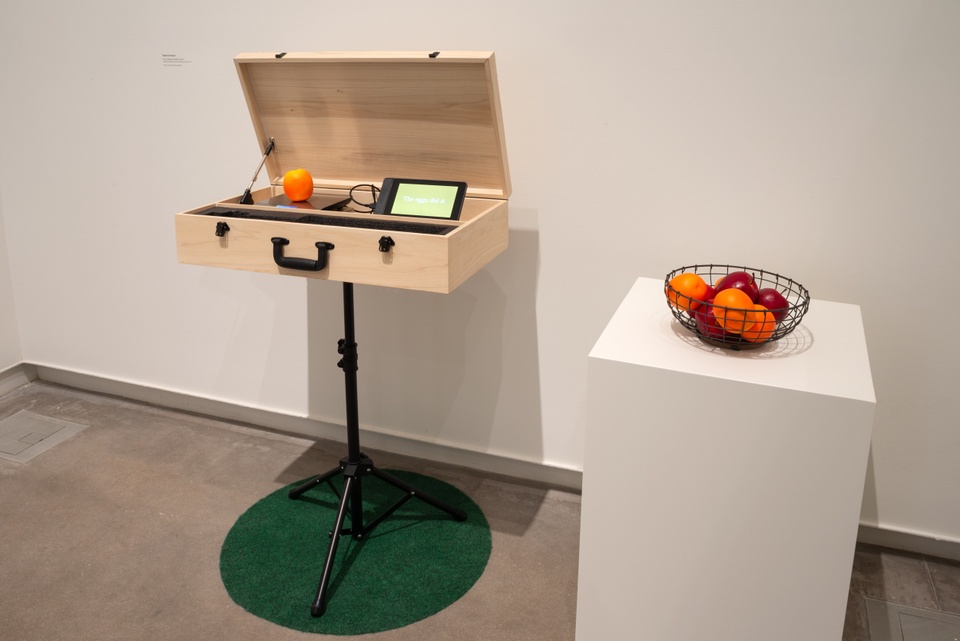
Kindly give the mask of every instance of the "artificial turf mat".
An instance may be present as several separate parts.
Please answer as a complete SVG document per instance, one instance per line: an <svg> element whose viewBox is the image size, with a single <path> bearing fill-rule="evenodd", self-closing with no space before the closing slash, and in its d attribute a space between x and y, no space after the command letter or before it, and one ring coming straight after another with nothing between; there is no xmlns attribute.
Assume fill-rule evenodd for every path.
<svg viewBox="0 0 960 641"><path fill-rule="evenodd" d="M410 472L389 471L419 489L468 513L464 523L414 497L379 525L360 543L347 535L341 536L326 602L326 613L315 619L309 612L316 594L336 514L338 497L323 483L295 500L288 497L288 491L304 482L300 480L261 499L239 517L222 545L220 564L222 580L231 598L248 612L282 626L306 632L351 636L403 627L437 613L463 596L481 576L491 553L490 528L480 508L460 490L440 480ZM362 479L365 524L403 496L403 492L370 475ZM342 492L342 476L333 481ZM345 526L350 526L349 511Z"/></svg>

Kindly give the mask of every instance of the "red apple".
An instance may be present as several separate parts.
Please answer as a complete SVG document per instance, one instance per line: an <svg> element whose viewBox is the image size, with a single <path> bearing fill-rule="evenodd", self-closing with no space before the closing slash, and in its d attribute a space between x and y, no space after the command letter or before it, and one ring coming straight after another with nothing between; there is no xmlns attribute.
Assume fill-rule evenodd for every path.
<svg viewBox="0 0 960 641"><path fill-rule="evenodd" d="M764 288L759 290L759 294L757 302L765 307L771 312L778 322L782 321L789 309L789 304L786 298L777 290L773 288Z"/></svg>
<svg viewBox="0 0 960 641"><path fill-rule="evenodd" d="M758 303L759 289L753 275L744 271L735 271L729 273L716 283L715 287L716 293L732 288L739 289L745 292L754 303Z"/></svg>
<svg viewBox="0 0 960 641"><path fill-rule="evenodd" d="M721 338L725 336L726 332L718 323L713 313L712 297L705 305L702 305L695 311L694 318L698 331L703 335L710 338Z"/></svg>
<svg viewBox="0 0 960 641"><path fill-rule="evenodd" d="M703 295L702 299L697 299L703 302L712 301L716 293L714 287L711 285L707 285L707 292ZM691 309L687 309L687 314L692 317L695 317L696 309ZM704 306L698 304L697 309L698 309Z"/></svg>

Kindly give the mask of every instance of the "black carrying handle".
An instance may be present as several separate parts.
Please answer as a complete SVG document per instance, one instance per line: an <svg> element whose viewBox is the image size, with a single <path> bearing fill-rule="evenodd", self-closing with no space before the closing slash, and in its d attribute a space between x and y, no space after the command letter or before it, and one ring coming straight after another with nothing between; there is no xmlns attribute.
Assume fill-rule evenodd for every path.
<svg viewBox="0 0 960 641"><path fill-rule="evenodd" d="M289 269L307 271L320 271L327 265L328 251L334 249L334 244L322 241L314 243L318 250L318 258L314 260L308 258L288 257L284 256L284 247L289 244L290 240L280 237L274 237L270 239L273 244L273 255L275 263L281 267Z"/></svg>

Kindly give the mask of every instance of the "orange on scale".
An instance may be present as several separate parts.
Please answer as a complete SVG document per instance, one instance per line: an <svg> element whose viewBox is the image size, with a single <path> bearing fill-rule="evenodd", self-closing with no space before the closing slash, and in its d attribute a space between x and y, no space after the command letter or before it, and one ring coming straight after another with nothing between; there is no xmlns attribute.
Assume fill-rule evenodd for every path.
<svg viewBox="0 0 960 641"><path fill-rule="evenodd" d="M309 172L304 169L300 168L286 172L283 179L283 189L285 194L291 201L295 202L306 201L312 196L314 187L313 179Z"/></svg>

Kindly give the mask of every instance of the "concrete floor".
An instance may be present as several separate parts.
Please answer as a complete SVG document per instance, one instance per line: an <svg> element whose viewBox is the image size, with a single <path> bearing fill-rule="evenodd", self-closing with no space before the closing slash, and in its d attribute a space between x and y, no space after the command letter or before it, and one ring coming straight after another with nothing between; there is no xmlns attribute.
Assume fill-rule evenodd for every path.
<svg viewBox="0 0 960 641"><path fill-rule="evenodd" d="M843 641L955 641L960 635L960 562L919 554L858 543L853 566Z"/></svg>
<svg viewBox="0 0 960 641"><path fill-rule="evenodd" d="M22 411L89 426L23 464L0 459L0 638L22 641L107 641L115 639L275 641L321 637L287 629L248 614L230 600L221 582L218 563L221 544L237 517L253 503L278 488L330 468L345 454L345 445L275 434L240 425L71 389L37 381L0 396L0 420ZM367 641L509 639L562 641L574 638L576 605L580 502L578 494L540 485L368 450L379 467L410 470L439 478L460 488L481 506L493 530L493 552L484 575L462 599L432 617L398 630L362 636Z"/></svg>
<svg viewBox="0 0 960 641"><path fill-rule="evenodd" d="M200 640L284 640L322 637L286 629L248 614L230 600L219 578L219 552L224 538L240 513L275 489L333 467L345 452L345 445L276 434L251 427L90 393L37 381L0 396L0 428L19 412L70 423L70 436L23 463L0 459L0 639L21 641ZM481 506L493 530L493 552L486 571L470 592L443 612L404 628L361 637L366 641L399 641L429 639L562 641L574 639L575 626L580 503L578 494L531 483L374 451L366 451L381 467L416 471L439 478L460 488ZM859 544L853 568L844 641L926 641L960 634L960 563Z"/></svg>

